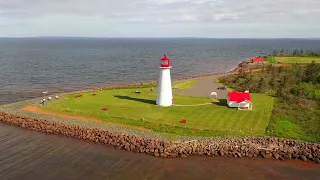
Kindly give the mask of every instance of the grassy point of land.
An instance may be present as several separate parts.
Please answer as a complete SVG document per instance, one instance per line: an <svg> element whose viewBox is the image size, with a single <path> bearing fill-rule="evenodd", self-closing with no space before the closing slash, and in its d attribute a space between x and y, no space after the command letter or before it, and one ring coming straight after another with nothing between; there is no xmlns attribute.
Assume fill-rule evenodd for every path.
<svg viewBox="0 0 320 180"><path fill-rule="evenodd" d="M112 89L93 92L82 93L83 97L75 98L75 94L70 94L66 95L59 100L53 101L41 108L57 112L96 118L106 121L147 128L157 132L170 133L168 134L187 136L237 136L264 135L270 119L274 101L274 98L263 94L252 94L254 105L252 111L240 111L236 109L228 108L225 100L211 103L211 99L203 97L195 97L178 95L174 95L175 104L180 105L209 104L200 106L186 106L160 107L155 105L156 92L151 92L149 88L140 89L141 94L136 94L134 89ZM179 123L181 119L186 119L188 123ZM104 107L108 108L108 111L100 110ZM91 96L94 92L97 96Z"/></svg>
<svg viewBox="0 0 320 180"><path fill-rule="evenodd" d="M320 63L320 58L319 56L311 57L309 56L303 57L285 56L275 56L273 57L271 56L267 58L266 61L270 63L274 63L291 64L297 64L295 63L304 64L309 64L313 62L311 61L315 61L316 63Z"/></svg>

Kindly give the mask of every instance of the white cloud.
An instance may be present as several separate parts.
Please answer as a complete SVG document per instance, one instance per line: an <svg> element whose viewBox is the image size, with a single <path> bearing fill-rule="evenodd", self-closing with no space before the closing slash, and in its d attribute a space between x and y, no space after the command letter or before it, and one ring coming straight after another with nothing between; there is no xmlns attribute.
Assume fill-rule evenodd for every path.
<svg viewBox="0 0 320 180"><path fill-rule="evenodd" d="M166 4L181 3L187 2L190 0L146 0L146 3L157 4Z"/></svg>
<svg viewBox="0 0 320 180"><path fill-rule="evenodd" d="M311 36L319 37L320 35L316 33L320 28L320 20L316 17L320 17L320 0L267 0L263 1L259 0L248 0L244 1L234 0L115 0L34 0L30 1L24 0L0 0L0 36L22 35L23 36L42 34L53 35L72 35L73 27L82 28L79 35L79 31L74 32L75 35L91 36L112 36L116 30L118 32L114 34L129 36L140 36L167 35L178 36L182 33L180 29L185 29L185 33L192 36L197 36L211 34L203 32L210 32L212 28L219 29L223 32L223 28L234 26L234 34L238 33L236 28L245 27L250 31L250 27L254 27L259 26L274 27L280 24L279 32L289 28L300 29L301 34L307 34ZM176 27L170 32L161 28L163 24ZM261 36L268 36L276 32L264 30L266 32L261 32ZM143 33L139 34L134 28L140 29ZM47 27L55 28L57 31L48 30ZM20 25L24 27L20 30L16 28ZM226 32L224 36L229 36Z"/></svg>

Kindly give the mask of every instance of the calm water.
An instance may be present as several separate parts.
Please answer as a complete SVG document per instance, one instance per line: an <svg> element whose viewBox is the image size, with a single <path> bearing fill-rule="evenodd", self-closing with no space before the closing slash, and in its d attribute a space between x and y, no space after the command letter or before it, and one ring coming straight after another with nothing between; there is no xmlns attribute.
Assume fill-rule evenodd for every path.
<svg viewBox="0 0 320 180"><path fill-rule="evenodd" d="M158 68L159 60L164 53L171 57L173 66L172 73L174 78L217 72L221 72L229 70L242 60L252 56L269 54L274 50L285 48L289 49L296 48L320 50L320 40L256 40L244 39L240 40L206 39L77 39L49 39L43 38L9 39L0 39L0 104L8 103L41 96L44 90L50 93L71 91L111 84L121 84L147 80L154 80L158 78ZM256 159L236 159L193 157L182 159L161 159L141 154L136 154L94 144L62 137L50 136L0 124L0 179L142 179L300 179L317 179L320 175L320 165L295 161L283 162L279 161Z"/></svg>
<svg viewBox="0 0 320 180"><path fill-rule="evenodd" d="M244 39L113 39L81 38L63 39L41 38L10 39L0 38L0 104L41 96L43 91L47 91L51 93L71 91L89 88L111 84L120 84L138 81L149 80L156 80L159 74L158 69L159 60L165 53L171 58L173 67L172 72L173 78L196 75L207 73L222 72L230 70L242 60L253 56L270 54L273 50L277 50L283 48L289 49L296 48L320 50L320 40L292 40L284 39L280 40Z"/></svg>

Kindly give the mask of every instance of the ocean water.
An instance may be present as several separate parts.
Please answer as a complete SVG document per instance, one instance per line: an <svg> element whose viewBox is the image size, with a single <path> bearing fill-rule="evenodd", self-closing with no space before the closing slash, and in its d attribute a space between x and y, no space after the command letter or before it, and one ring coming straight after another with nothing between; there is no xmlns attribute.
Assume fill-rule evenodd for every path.
<svg viewBox="0 0 320 180"><path fill-rule="evenodd" d="M150 39L104 38L0 38L0 104L8 103L32 98L42 96L42 91L48 91L49 93L66 92L103 86L113 84L122 84L150 80L157 80L159 73L158 67L160 58L165 54L171 58L172 64L172 77L177 78L210 73L222 72L230 70L243 60L250 57L269 54L274 50L278 50L282 48L291 49L295 48L304 49L320 50L320 40L300 39L180 39Z"/></svg>

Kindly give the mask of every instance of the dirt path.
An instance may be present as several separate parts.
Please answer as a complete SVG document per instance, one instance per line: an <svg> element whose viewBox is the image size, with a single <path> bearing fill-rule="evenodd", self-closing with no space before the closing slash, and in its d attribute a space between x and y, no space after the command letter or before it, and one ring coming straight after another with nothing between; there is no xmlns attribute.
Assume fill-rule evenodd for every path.
<svg viewBox="0 0 320 180"><path fill-rule="evenodd" d="M198 78L197 77L198 81L192 88L185 90L179 91L175 91L176 94L186 95L191 96L195 96L210 97L211 92L217 92L218 96L221 98L225 98L227 94L227 91L225 90L220 90L216 89L220 86L217 82L216 84L216 79L223 75L215 75L211 76Z"/></svg>
<svg viewBox="0 0 320 180"><path fill-rule="evenodd" d="M128 128L141 130L151 132L151 131L152 130L141 127L134 126L123 124L111 122L107 122L100 119L78 115L72 115L65 113L61 113L48 110L42 109L38 107L34 106L26 106L20 109L22 110L37 113L49 115L52 115L65 118L78 119L78 120L91 121L97 122L105 124L109 124L119 126Z"/></svg>

